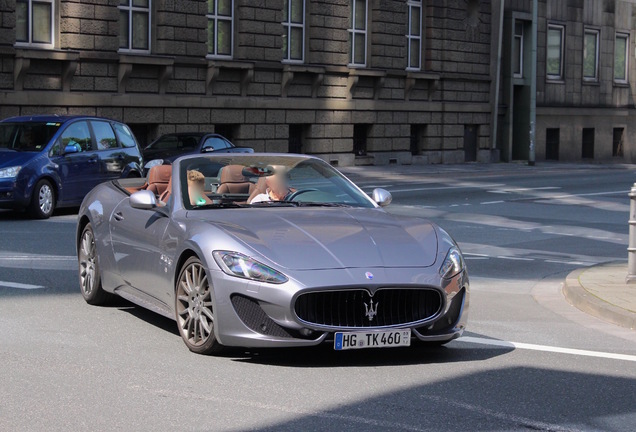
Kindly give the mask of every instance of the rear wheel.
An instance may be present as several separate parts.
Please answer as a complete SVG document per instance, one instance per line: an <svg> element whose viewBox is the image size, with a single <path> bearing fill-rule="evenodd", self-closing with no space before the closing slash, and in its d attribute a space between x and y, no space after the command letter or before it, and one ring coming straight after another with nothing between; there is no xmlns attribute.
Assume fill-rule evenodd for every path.
<svg viewBox="0 0 636 432"><path fill-rule="evenodd" d="M176 318L180 334L186 345L193 352L208 355L221 352L223 347L216 339L214 331L215 318L212 303L211 285L204 267L198 257L191 257L184 264L177 280L175 302Z"/></svg>
<svg viewBox="0 0 636 432"><path fill-rule="evenodd" d="M102 287L94 234L91 224L89 222L84 229L81 236L78 254L79 268L79 278L81 293L86 302L93 305L100 305L106 303L110 296Z"/></svg>
<svg viewBox="0 0 636 432"><path fill-rule="evenodd" d="M37 183L33 191L31 202L29 206L29 212L32 217L39 219L47 219L52 215L55 208L55 193L51 184L48 180L43 179Z"/></svg>

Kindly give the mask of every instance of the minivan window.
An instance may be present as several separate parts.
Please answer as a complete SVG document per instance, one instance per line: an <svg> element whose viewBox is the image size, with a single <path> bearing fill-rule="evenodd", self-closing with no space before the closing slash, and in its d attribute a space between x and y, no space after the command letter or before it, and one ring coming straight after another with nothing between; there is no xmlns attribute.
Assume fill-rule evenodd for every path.
<svg viewBox="0 0 636 432"><path fill-rule="evenodd" d="M114 126L118 138L122 145L127 148L131 148L136 146L136 142L132 133L129 128L125 125L117 123L115 123Z"/></svg>
<svg viewBox="0 0 636 432"><path fill-rule="evenodd" d="M18 151L25 151L38 152L44 149L52 137L60 127L61 123L57 122L0 122L0 149L8 149Z"/></svg>
<svg viewBox="0 0 636 432"><path fill-rule="evenodd" d="M63 150L69 145L75 145L79 151L89 151L93 150L91 136L87 121L78 121L68 126L61 136L62 148Z"/></svg>
<svg viewBox="0 0 636 432"><path fill-rule="evenodd" d="M114 132L109 122L103 121L91 121L97 145L97 150L104 150L111 149L119 147L118 146L117 140Z"/></svg>

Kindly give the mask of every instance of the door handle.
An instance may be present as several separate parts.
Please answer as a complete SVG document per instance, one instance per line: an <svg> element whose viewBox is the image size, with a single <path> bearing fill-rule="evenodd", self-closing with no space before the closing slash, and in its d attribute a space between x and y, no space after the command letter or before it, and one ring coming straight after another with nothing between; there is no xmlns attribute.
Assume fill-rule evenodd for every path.
<svg viewBox="0 0 636 432"><path fill-rule="evenodd" d="M120 221L124 220L124 217L122 213L120 212L116 212L118 213L115 213L113 217L114 217L115 220Z"/></svg>
<svg viewBox="0 0 636 432"><path fill-rule="evenodd" d="M96 155L89 157L88 162L89 163L96 163L98 159Z"/></svg>

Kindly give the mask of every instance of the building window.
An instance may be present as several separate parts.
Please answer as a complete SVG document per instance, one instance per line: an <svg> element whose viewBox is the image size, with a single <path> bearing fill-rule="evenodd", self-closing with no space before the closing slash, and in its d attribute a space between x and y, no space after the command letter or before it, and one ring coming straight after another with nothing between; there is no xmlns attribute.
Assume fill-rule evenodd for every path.
<svg viewBox="0 0 636 432"><path fill-rule="evenodd" d="M422 0L408 0L409 21L407 38L408 58L408 64L407 69L414 70L421 70L421 51L422 29Z"/></svg>
<svg viewBox="0 0 636 432"><path fill-rule="evenodd" d="M125 51L135 51L150 52L151 23L150 25L151 16L150 12L151 6L151 0L120 0L119 10L120 14L120 31L119 35L120 39L119 49Z"/></svg>
<svg viewBox="0 0 636 432"><path fill-rule="evenodd" d="M546 128L546 154L545 156L546 160L559 160L559 152L560 132L560 128Z"/></svg>
<svg viewBox="0 0 636 432"><path fill-rule="evenodd" d="M288 148L288 152L291 153L300 154L304 153L304 144L305 138L308 134L310 128L310 124L289 124Z"/></svg>
<svg viewBox="0 0 636 432"><path fill-rule="evenodd" d="M563 62L564 40L565 27L560 25L549 25L547 33L546 70L547 79L555 80L559 80L563 79Z"/></svg>
<svg viewBox="0 0 636 432"><path fill-rule="evenodd" d="M54 44L54 20L55 2L52 0L16 0L16 44L20 44L36 46L47 48L52 48Z"/></svg>
<svg viewBox="0 0 636 432"><path fill-rule="evenodd" d="M523 21L519 20L515 20L514 27L513 52L513 73L515 78L523 78L523 60L524 52L523 54L524 42L524 25Z"/></svg>
<svg viewBox="0 0 636 432"><path fill-rule="evenodd" d="M232 58L233 52L233 0L208 0L208 11L207 15L208 23L208 57L223 58Z"/></svg>
<svg viewBox="0 0 636 432"><path fill-rule="evenodd" d="M594 29L586 29L584 34L583 65L583 78L587 81L598 81L599 50L599 31Z"/></svg>
<svg viewBox="0 0 636 432"><path fill-rule="evenodd" d="M613 128L613 140L612 155L615 157L623 157L624 133L624 128Z"/></svg>
<svg viewBox="0 0 636 432"><path fill-rule="evenodd" d="M353 135L353 148L355 156L367 156L367 140L371 126L370 124L354 124Z"/></svg>
<svg viewBox="0 0 636 432"><path fill-rule="evenodd" d="M284 30L283 39L283 60L291 62L304 62L304 36L305 0L284 0L283 23Z"/></svg>
<svg viewBox="0 0 636 432"><path fill-rule="evenodd" d="M582 158L587 159L594 159L594 150L595 132L595 128L582 128Z"/></svg>
<svg viewBox="0 0 636 432"><path fill-rule="evenodd" d="M614 69L614 81L620 83L628 83L628 66L629 68L628 56L629 38L628 34L617 33L615 37Z"/></svg>
<svg viewBox="0 0 636 432"><path fill-rule="evenodd" d="M350 0L350 9L349 38L350 54L349 63L353 66L366 66L367 24L367 0Z"/></svg>

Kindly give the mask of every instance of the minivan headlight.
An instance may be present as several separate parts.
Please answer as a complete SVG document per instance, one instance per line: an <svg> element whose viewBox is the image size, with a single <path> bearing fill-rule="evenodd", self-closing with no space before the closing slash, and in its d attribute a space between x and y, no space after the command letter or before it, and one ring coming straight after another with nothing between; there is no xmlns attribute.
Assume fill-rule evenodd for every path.
<svg viewBox="0 0 636 432"><path fill-rule="evenodd" d="M0 169L0 178L11 178L16 177L20 170L21 170L21 166L16 166L12 167L4 168Z"/></svg>
<svg viewBox="0 0 636 432"><path fill-rule="evenodd" d="M251 258L237 252L223 251L214 251L213 254L215 260L223 272L231 276L262 282L281 284L287 282L288 278L281 273Z"/></svg>
<svg viewBox="0 0 636 432"><path fill-rule="evenodd" d="M452 247L449 251L442 265L439 270L439 274L444 278L451 278L457 275L464 269L465 265L463 257L461 253L457 247Z"/></svg>

